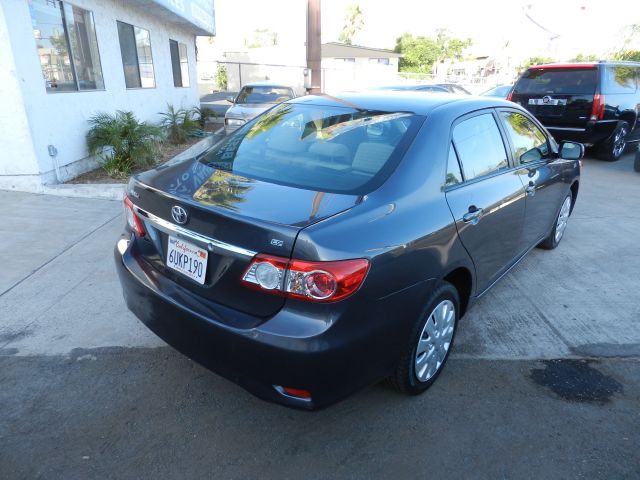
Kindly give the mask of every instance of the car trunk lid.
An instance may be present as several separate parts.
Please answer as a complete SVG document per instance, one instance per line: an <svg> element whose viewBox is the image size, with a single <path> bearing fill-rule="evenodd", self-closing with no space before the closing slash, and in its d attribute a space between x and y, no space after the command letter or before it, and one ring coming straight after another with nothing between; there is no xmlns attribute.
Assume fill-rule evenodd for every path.
<svg viewBox="0 0 640 480"><path fill-rule="evenodd" d="M248 288L240 282L255 253L265 253L289 258L298 233L302 228L351 208L361 200L358 196L313 191L250 179L212 168L204 163L194 161L163 167L138 175L129 185L128 194L144 223L148 239L155 247L144 256L147 262L180 285L213 302L256 316L267 317L276 313L284 303L284 297ZM203 285L166 265L170 236L208 250L206 273ZM172 216L172 207L181 207L187 214L187 221L180 225Z"/></svg>

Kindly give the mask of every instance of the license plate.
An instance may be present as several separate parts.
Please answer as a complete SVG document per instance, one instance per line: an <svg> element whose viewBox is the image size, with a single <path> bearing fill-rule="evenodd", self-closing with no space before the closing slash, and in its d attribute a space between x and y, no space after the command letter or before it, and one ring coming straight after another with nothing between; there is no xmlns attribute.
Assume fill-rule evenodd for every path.
<svg viewBox="0 0 640 480"><path fill-rule="evenodd" d="M208 251L195 245L177 238L170 236L168 240L167 266L196 281L200 284L204 284L206 275L208 256Z"/></svg>
<svg viewBox="0 0 640 480"><path fill-rule="evenodd" d="M555 105L553 106L562 105L566 105L567 101L566 99L552 99L548 97L543 97L545 98L529 99L527 104L532 105Z"/></svg>

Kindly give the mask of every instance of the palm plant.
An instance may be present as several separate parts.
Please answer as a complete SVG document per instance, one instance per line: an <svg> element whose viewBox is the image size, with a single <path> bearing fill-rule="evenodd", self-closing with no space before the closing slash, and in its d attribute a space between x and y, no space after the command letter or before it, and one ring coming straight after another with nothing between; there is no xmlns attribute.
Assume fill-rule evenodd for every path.
<svg viewBox="0 0 640 480"><path fill-rule="evenodd" d="M193 117L193 111L190 109L180 109L176 110L173 105L167 103L167 111L158 113L162 116L161 125L166 129L167 138L171 143L176 144L184 143L189 135L198 128L198 123Z"/></svg>
<svg viewBox="0 0 640 480"><path fill-rule="evenodd" d="M197 121L199 124L201 129L204 129L208 118L216 118L216 112L210 108L204 107L194 107L193 112L197 117Z"/></svg>
<svg viewBox="0 0 640 480"><path fill-rule="evenodd" d="M145 122L139 122L132 112L119 110L114 115L102 112L98 113L88 120L91 127L86 136L89 154L101 156L101 165L110 176L121 177L128 176L133 169L151 165L157 150L157 142L163 132L158 126Z"/></svg>

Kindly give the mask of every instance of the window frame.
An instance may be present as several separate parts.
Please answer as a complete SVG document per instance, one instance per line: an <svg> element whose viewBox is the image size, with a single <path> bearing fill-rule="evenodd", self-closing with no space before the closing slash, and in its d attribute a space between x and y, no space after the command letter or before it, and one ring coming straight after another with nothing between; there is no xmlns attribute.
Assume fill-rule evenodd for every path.
<svg viewBox="0 0 640 480"><path fill-rule="evenodd" d="M74 3L63 0L55 0L56 8L60 10L63 31L69 59L69 63L75 86L75 90L58 90L47 88L47 81L45 77L44 81L45 91L48 94L56 94L106 91L107 88L103 72L102 60L98 40L98 34L93 10L79 6ZM72 48L65 6L71 7L71 11L75 8L89 13L91 17L91 22L93 27L98 60L100 67L100 73L102 84L102 88L84 89L80 88L80 80L79 80ZM40 54L38 53L37 40L32 31L32 37L35 42L36 50L40 69L42 72L42 65L40 61ZM31 16L31 8L29 12L31 22L35 21Z"/></svg>
<svg viewBox="0 0 640 480"><path fill-rule="evenodd" d="M461 172L462 182L452 185L446 185L446 173L447 169L445 164L443 183L445 191L452 190L490 178L510 172L519 167L514 165L514 161L510 144L506 139L506 133L503 126L500 121L495 107L491 107L469 112L458 117L453 121L450 127L448 139L449 144L453 145ZM494 171L487 174L469 179L466 178L462 160L459 155L453 137L453 132L456 126L468 119L485 114L491 114L495 122L502 141L507 159L507 168ZM447 150L447 161L444 163L448 164L448 147Z"/></svg>
<svg viewBox="0 0 640 480"><path fill-rule="evenodd" d="M123 68L123 72L125 83L125 90L148 90L157 88L156 73L155 61L153 55L153 50L150 30L121 20L116 19L116 27L121 57L121 64ZM133 32L133 37L135 44L135 54L138 70L138 75L140 86L133 87L129 87L126 85L127 79L125 69L124 58L122 54L122 45L120 41L119 29L118 28L118 23L126 25L131 27ZM147 31L149 40L149 46L151 61L151 65L153 69L153 86L148 86L146 87L142 85L142 78L140 58L138 51L138 46L136 36L136 29Z"/></svg>

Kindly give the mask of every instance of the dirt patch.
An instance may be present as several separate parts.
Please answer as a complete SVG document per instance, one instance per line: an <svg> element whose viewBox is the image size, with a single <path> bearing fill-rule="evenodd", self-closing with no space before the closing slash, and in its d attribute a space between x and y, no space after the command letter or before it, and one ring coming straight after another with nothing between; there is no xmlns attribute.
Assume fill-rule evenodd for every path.
<svg viewBox="0 0 640 480"><path fill-rule="evenodd" d="M122 178L115 178L108 175L101 167L85 173L67 182L69 184L114 184L126 182L128 177ZM160 165L186 150L204 138L202 137L189 137L185 143L178 145L174 145L168 142L163 142L159 144L159 153L155 165ZM203 131L212 133L220 129L220 124L208 123ZM143 167L133 171L132 174L138 173L146 170L152 167Z"/></svg>

